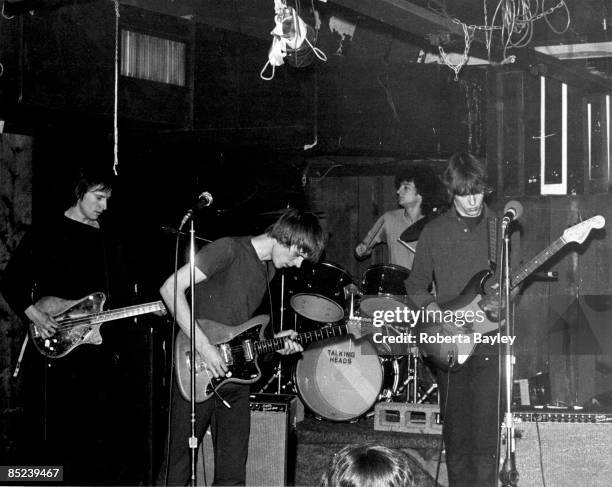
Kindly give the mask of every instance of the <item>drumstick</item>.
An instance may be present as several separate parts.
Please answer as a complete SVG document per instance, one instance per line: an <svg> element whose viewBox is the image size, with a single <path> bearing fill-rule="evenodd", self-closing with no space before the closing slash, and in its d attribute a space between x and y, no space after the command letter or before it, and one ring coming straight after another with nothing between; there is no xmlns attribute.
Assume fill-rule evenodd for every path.
<svg viewBox="0 0 612 487"><path fill-rule="evenodd" d="M376 230L372 235L372 236L367 243L363 242L364 243L365 243L367 249L369 249L373 240L377 237L380 231L384 225L384 219L380 219L380 222Z"/></svg>
<svg viewBox="0 0 612 487"><path fill-rule="evenodd" d="M410 251L413 253L416 253L416 249L411 246L405 242L400 239L398 239L399 244L400 243Z"/></svg>

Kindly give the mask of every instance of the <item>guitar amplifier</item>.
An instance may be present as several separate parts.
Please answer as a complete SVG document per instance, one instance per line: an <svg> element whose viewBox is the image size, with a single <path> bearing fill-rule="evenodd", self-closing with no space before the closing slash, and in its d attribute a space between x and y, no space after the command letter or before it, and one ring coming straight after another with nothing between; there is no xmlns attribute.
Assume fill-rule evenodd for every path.
<svg viewBox="0 0 612 487"><path fill-rule="evenodd" d="M246 486L259 486L288 485L288 476L289 466L295 463L295 447L294 434L296 423L304 418L303 406L296 396L283 394L252 394L250 398L251 424L246 472ZM207 429L200 447L197 469L198 486L211 485L214 478L214 456L211 432Z"/></svg>
<svg viewBox="0 0 612 487"><path fill-rule="evenodd" d="M600 487L609 486L612 475L612 414L583 413L572 411L539 410L539 411L513 413L515 424L515 455L520 487L532 487L547 485L558 487L570 487L579 486ZM505 457L505 429L502 434L501 462Z"/></svg>

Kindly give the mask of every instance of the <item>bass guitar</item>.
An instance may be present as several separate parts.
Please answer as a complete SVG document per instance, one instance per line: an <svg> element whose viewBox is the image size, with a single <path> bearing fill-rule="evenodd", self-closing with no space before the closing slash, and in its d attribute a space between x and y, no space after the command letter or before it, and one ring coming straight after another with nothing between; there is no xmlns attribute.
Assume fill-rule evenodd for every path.
<svg viewBox="0 0 612 487"><path fill-rule="evenodd" d="M225 377L215 378L209 372L200 354L196 351L195 366L195 402L203 402L210 398L218 388L227 383L237 383L248 384L256 382L262 374L257 360L261 353L273 352L284 348L286 337L264 339L265 330L269 321L268 315L259 315L238 326L233 327L208 320L198 320L198 324L204 329L211 343L216 346L228 369ZM190 400L191 378L190 372L191 362L190 339L181 331L175 340L176 374L179 389L185 400ZM314 331L299 334L292 340L302 345L325 339L351 334L357 339L361 337L361 323L357 320L349 320L345 323L333 326L324 327Z"/></svg>
<svg viewBox="0 0 612 487"><path fill-rule="evenodd" d="M483 270L474 275L457 298L439 305L442 311L440 316L473 317L473 321L462 320L461 326L455 321L430 322L422 319L415 323L416 341L421 352L437 367L446 371L459 369L471 356L477 344L475 337L496 331L503 325L494 314L483 309L492 298L498 295L496 279L491 279L493 273L489 270ZM510 277L511 296L517 295L520 284L533 272L570 242L583 243L592 229L602 228L606 223L603 216L595 216L565 230L562 236L524 265Z"/></svg>
<svg viewBox="0 0 612 487"><path fill-rule="evenodd" d="M161 301L153 302L106 311L102 311L107 297L101 292L96 292L77 300L68 300L51 296L43 297L35 303L36 307L52 316L58 325L55 334L48 338L44 338L37 334L33 322L29 326L29 334L37 350L43 355L49 358L61 358L78 346L86 343L98 345L103 341L100 332L100 325L106 322L159 311L165 312L165 304Z"/></svg>

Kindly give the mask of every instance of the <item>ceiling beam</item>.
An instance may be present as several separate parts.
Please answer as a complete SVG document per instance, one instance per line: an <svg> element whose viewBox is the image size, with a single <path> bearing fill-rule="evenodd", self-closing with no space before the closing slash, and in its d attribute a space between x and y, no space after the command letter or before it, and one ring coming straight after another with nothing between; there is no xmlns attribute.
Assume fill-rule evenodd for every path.
<svg viewBox="0 0 612 487"><path fill-rule="evenodd" d="M463 30L460 25L446 18L406 0L333 0L333 3L349 9L388 25L424 38L428 35L443 32L450 32L451 34L463 36Z"/></svg>
<svg viewBox="0 0 612 487"><path fill-rule="evenodd" d="M333 0L333 3L352 10L360 14L392 26L415 36L425 38L430 34L450 33L454 45L463 45L464 32L462 27L451 19L419 6L407 0ZM538 71L547 76L565 83L580 87L590 92L612 91L612 81L593 74L584 69L566 65L555 57L535 51L533 47L511 50L508 54L514 54L516 58L514 64L517 68L531 72ZM482 58L487 58L484 31L476 31L470 50L472 54ZM491 56L492 60L502 60L501 48L492 48ZM542 65L546 65L546 69L541 69Z"/></svg>

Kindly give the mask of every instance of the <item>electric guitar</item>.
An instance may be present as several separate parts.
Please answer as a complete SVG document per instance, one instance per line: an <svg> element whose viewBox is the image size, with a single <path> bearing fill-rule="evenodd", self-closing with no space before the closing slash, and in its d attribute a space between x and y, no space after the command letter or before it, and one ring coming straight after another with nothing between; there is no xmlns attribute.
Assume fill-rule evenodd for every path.
<svg viewBox="0 0 612 487"><path fill-rule="evenodd" d="M458 317L460 311L463 317L470 316L474 317L473 322L460 325L451 322L431 323L421 319L415 325L414 329L417 334L417 344L422 353L439 368L446 371L459 369L471 356L476 345L474 338L475 334L487 334L498 330L499 326L498 319L490 312L483 309L492 296L498 296L495 279L489 280L494 274L489 270L483 270L474 275L457 298L439 305L443 313L451 311ZM510 278L511 295L515 296L518 292L519 286L526 278L567 244L571 242L583 243L592 229L602 228L605 224L604 216L595 216L565 230L563 235L514 273ZM441 338L440 343L432 342L434 338ZM421 339L428 336L432 341ZM441 342L446 338L450 343Z"/></svg>
<svg viewBox="0 0 612 487"><path fill-rule="evenodd" d="M259 315L238 326L233 327L209 320L198 320L212 344L216 346L221 356L229 369L225 377L215 378L210 373L200 354L196 351L195 368L195 402L203 402L210 398L218 388L227 383L237 383L248 384L256 382L262 374L257 360L260 354L284 349L286 337L264 339L264 333L269 321L268 315ZM178 388L186 401L191 399L191 377L190 373L191 361L190 339L181 331L175 341L176 373ZM357 339L361 338L361 324L359 320L348 320L346 323L322 328L309 332L299 334L292 340L302 345L329 338L351 334Z"/></svg>
<svg viewBox="0 0 612 487"><path fill-rule="evenodd" d="M165 311L165 304L161 301L153 302L106 311L102 311L106 298L103 292L95 292L85 297L77 300L67 300L51 296L43 297L35 303L36 307L52 316L58 324L55 334L48 338L43 338L36 331L33 323L30 323L29 328L30 337L38 351L43 355L49 358L61 358L78 346L86 343L98 345L103 341L100 332L100 325L109 321L160 311Z"/></svg>

